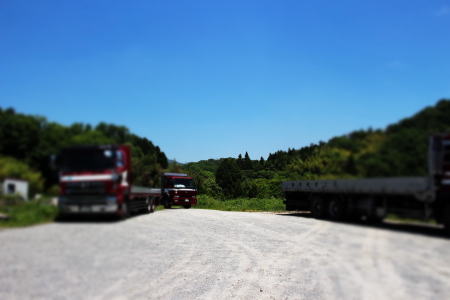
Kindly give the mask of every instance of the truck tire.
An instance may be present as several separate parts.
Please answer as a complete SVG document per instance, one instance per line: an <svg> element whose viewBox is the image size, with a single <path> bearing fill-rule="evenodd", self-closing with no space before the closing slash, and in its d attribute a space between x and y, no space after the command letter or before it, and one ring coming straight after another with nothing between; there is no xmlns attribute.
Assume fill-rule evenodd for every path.
<svg viewBox="0 0 450 300"><path fill-rule="evenodd" d="M191 204L188 204L184 205L184 208L187 209L191 208Z"/></svg>
<svg viewBox="0 0 450 300"><path fill-rule="evenodd" d="M155 210L155 202L153 197L152 197L147 200L147 209L146 213L153 213Z"/></svg>
<svg viewBox="0 0 450 300"><path fill-rule="evenodd" d="M128 203L123 203L121 206L120 219L128 219L126 218L130 217L130 212L128 207Z"/></svg>
<svg viewBox="0 0 450 300"><path fill-rule="evenodd" d="M328 214L332 220L340 220L344 219L345 215L345 210L346 208L343 199L333 199L329 201L328 206Z"/></svg>
<svg viewBox="0 0 450 300"><path fill-rule="evenodd" d="M164 208L166 209L170 209L172 205L171 206L170 199L167 197L165 197L163 202L164 204Z"/></svg>
<svg viewBox="0 0 450 300"><path fill-rule="evenodd" d="M312 198L311 203L311 212L314 217L319 219L324 218L325 218L326 214L326 211L325 200L319 197L316 196Z"/></svg>
<svg viewBox="0 0 450 300"><path fill-rule="evenodd" d="M444 220L444 229L449 236L450 234L450 203L447 203L445 207Z"/></svg>

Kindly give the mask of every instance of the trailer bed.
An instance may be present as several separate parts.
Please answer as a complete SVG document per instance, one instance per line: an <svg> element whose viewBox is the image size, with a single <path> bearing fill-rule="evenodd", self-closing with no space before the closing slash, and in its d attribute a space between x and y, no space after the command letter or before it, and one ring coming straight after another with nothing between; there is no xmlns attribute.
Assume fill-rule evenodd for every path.
<svg viewBox="0 0 450 300"><path fill-rule="evenodd" d="M161 190L158 188L150 188L138 186L131 186L131 194L134 195L141 195L156 196L160 196L161 194Z"/></svg>
<svg viewBox="0 0 450 300"><path fill-rule="evenodd" d="M282 186L283 192L304 192L327 193L358 194L398 195L414 196L417 200L425 200L432 196L432 190L430 187L431 183L428 177L398 177L394 178L381 178L359 179L316 180L304 180L283 182Z"/></svg>

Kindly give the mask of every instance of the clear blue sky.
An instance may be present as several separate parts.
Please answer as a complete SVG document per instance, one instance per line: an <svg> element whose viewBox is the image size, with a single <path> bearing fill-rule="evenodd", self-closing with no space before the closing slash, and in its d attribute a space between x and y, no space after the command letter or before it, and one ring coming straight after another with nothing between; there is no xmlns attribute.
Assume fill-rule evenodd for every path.
<svg viewBox="0 0 450 300"><path fill-rule="evenodd" d="M369 126L379 128L411 114L441 98L450 97L450 0L374 0L244 1L110 1L43 1L0 0L0 107L13 107L20 112L46 116L49 120L67 124L82 122L94 124L102 121L124 125L160 146L167 156L183 162L239 155L247 151L254 160L280 149L295 148Z"/></svg>

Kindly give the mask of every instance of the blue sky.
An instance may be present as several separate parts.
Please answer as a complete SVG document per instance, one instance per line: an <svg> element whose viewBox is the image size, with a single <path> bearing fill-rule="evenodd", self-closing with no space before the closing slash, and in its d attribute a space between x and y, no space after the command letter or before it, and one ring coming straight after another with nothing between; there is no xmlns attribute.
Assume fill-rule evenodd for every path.
<svg viewBox="0 0 450 300"><path fill-rule="evenodd" d="M46 116L49 120L67 124L82 122L94 124L103 121L128 126L131 131L148 138L161 147L168 157L184 162L203 159L236 156L247 151L254 160L280 149L297 148L357 129L372 127L379 128L412 114L444 97L450 97L450 1L389 0L365 1L356 0L258 1L38 1L0 0L0 107L13 107L20 112Z"/></svg>

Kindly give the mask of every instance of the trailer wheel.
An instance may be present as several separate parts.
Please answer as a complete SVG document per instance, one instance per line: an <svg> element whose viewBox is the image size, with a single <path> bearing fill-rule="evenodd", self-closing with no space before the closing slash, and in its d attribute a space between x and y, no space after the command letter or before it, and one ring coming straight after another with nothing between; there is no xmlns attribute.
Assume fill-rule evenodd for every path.
<svg viewBox="0 0 450 300"><path fill-rule="evenodd" d="M323 199L319 197L314 197L311 202L311 212L315 218L324 218L326 214L324 213L326 212L325 203L324 199Z"/></svg>
<svg viewBox="0 0 450 300"><path fill-rule="evenodd" d="M345 206L343 201L339 199L334 199L328 202L328 213L331 219L340 220L344 218L345 214Z"/></svg>

